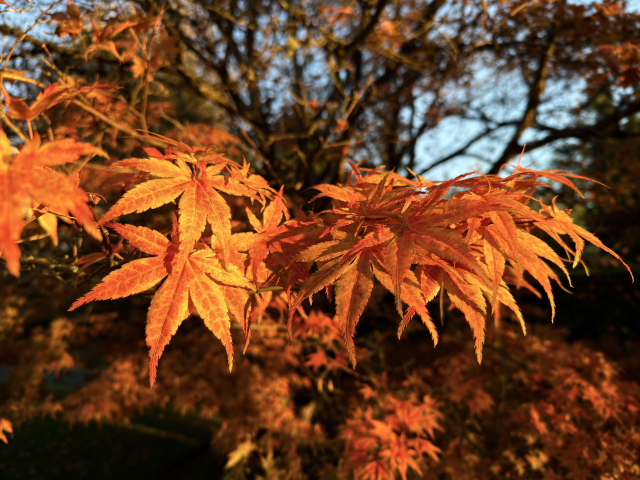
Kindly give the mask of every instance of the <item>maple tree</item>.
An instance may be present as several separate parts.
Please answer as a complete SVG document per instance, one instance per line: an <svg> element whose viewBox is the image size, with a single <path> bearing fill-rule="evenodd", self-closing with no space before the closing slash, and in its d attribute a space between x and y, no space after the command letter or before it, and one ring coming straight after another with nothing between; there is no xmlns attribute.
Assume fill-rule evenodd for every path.
<svg viewBox="0 0 640 480"><path fill-rule="evenodd" d="M250 294L255 287L245 275L248 264L255 284L283 288L290 297L289 326L298 307L311 295L335 284L337 310L349 356L354 367L356 363L353 332L373 290L374 276L394 295L401 320L398 337L416 312L431 333L435 346L439 336L425 305L441 291L446 291L453 304L464 314L474 334L477 359L481 362L488 297L494 311L500 302L514 311L525 332L524 320L505 282L524 285L537 292L522 276L526 271L541 284L551 303L553 317L555 309L550 280L560 281L556 274L542 259L548 260L569 276L561 258L546 244L526 230L537 226L559 243L577 266L586 240L620 258L595 237L573 223L565 211L542 204L539 213L526 206L542 175L575 188L566 171L535 172L518 167L513 175L503 178L462 176L437 185L422 179L413 182L397 175L374 170L363 175L358 167L352 164L355 180L344 186L319 185L317 198L328 197L335 201L334 209L302 215L277 227L283 216L281 200L275 208L266 208L262 224L251 213L249 219L259 233L246 235L236 244L231 233L230 209L214 188L236 195L251 193L246 184L256 184L267 190L266 183L247 180L221 176L219 183L207 177L226 168L240 171L225 161L208 168L206 154L191 171L184 160L197 161L186 152L169 153L160 161L161 153L151 150L156 159L133 159L120 161L113 166L134 167L163 178L141 183L125 194L100 220L101 225L119 215L161 206L179 196L177 220L172 231L172 244L158 232L142 227L107 224L138 250L156 257L137 260L108 275L103 282L71 306L72 310L89 301L118 298L148 290L168 275L168 279L152 301L147 322L147 343L151 350L150 375L153 386L159 357L192 306L227 349L230 369L233 363L228 311L235 311L234 319L244 324L248 343ZM199 240L207 222L215 233L209 246ZM558 235L568 235L575 244L574 251ZM468 189L445 199L451 187ZM314 262L318 270L309 274ZM265 270L262 281L257 271ZM294 295L291 290L302 281Z"/></svg>
<svg viewBox="0 0 640 480"><path fill-rule="evenodd" d="M5 355L16 365L11 387L0 399L0 440L7 441L13 425L38 413L62 413L71 421L126 421L145 408L164 406L228 419L221 429L228 471L239 470L259 454L262 469L274 477L303 475L303 450L321 445L339 459L339 473L365 479L449 475L455 478L516 478L545 469L561 477L589 468L594 475L615 472L619 479L637 473L639 391L634 383L618 380L606 358L579 346L554 349L552 341L517 337L506 317L526 334L525 317L513 293L520 287L549 301L551 321L557 315L552 282L564 290L571 281L567 265L587 267L582 258L587 243L608 253L633 272L615 252L570 217L570 209L537 193L560 185L579 197L586 177L560 169L535 170L508 162L519 152L524 131L534 126L549 135L533 142L532 151L559 139L579 137L586 126L557 129L542 125L538 113L550 72L581 71L589 61L599 74L586 75L586 93L606 81L612 89L625 88L637 73L633 46L611 47L634 33L633 14L606 2L594 8L534 1L530 9L507 2L474 13L484 19L479 33L466 23L449 39L456 13L439 14L445 2L409 3L407 16L383 1L373 5L312 5L330 20L328 25L303 16L299 6L286 4L282 18L273 2L227 9L193 1L188 14L173 5L142 5L109 18L109 9L84 12L69 1L63 13L55 1L24 31L5 26L1 31L17 37L3 58L0 145L0 254L9 276L72 288L76 299L63 307L87 319L87 326L62 318L25 332L19 288L7 284L0 331L0 343L16 343ZM445 181L428 181L415 165L416 142L433 121L459 108L439 100L457 74L463 87L471 86L470 71L458 72L488 45L501 55L497 70L521 67L530 88L524 117L516 122L481 119L492 126L457 153L462 154L488 134L510 126L517 129L487 173L467 173ZM140 344L115 347L94 380L62 401L41 397L46 372L61 372L76 365L70 348L118 331L111 317L92 313L93 302L139 296L151 297L145 321L149 373L143 374ZM387 374L381 346L360 342L357 330L367 308L383 299L386 291L392 299L398 343L421 321L433 344L456 345L430 368L415 367L401 375ZM297 106L288 114L272 109L267 67L281 60L302 64L319 49L327 52L332 85L325 99L300 71L290 92ZM334 390L343 376L348 399L333 431L313 420L316 403L299 415L293 392ZM522 384L537 402L514 397L504 403L518 446L511 446L482 415L497 408L488 392L499 377ZM202 120L207 116L195 106L193 125L167 97L181 94L168 77L178 74L198 93L186 99L193 104L206 97L234 123L228 132ZM201 380L202 371L220 359L207 337L180 328L194 314L223 345L230 377ZM591 41L598 48L574 65L561 61L593 25L603 23L605 34ZM460 328L444 330L445 307L457 310L472 331L476 364L471 363ZM434 88L436 99L416 130L401 119L403 108L416 112L415 98ZM598 126L631 118L640 108L632 94L601 114ZM528 36L545 39L529 51L517 43L515 30L501 30L522 8ZM516 372L506 371L484 347L490 334L497 352L519 351ZM25 44L43 49L43 75L19 67L33 52ZM50 21L62 42L40 42L28 32ZM594 436L593 418L607 448L597 454L597 442L570 443L572 435ZM190 367L169 346L174 335L202 367ZM450 53L428 41L437 18ZM211 14L217 30L209 35L198 17L201 7ZM234 355L234 328L244 331L244 356ZM306 299L335 311L335 318L317 310L305 313ZM268 38L285 32L286 44L270 51ZM478 446L493 434L502 451ZM440 329L430 313L431 302L439 303ZM237 387L237 398L227 399L216 390ZM296 20L309 34L282 26ZM61 253L37 254L62 242ZM463 408L466 421L451 423ZM34 219L45 234L26 235L35 229ZM377 138L365 160L368 138ZM347 29L356 17L361 31ZM443 72L442 80L433 75L434 64ZM218 59L220 41L228 53ZM616 68L599 71L616 59ZM146 374L153 390L141 383ZM253 354L263 366L246 359ZM218 76L207 85L212 70Z"/></svg>

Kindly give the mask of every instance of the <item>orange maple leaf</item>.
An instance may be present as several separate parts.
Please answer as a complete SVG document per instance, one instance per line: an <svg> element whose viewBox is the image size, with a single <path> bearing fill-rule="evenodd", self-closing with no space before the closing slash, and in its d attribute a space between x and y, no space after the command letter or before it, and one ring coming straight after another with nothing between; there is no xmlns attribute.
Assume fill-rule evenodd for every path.
<svg viewBox="0 0 640 480"><path fill-rule="evenodd" d="M186 248L182 245L177 222L174 221L171 242L159 232L147 228L113 223L107 224L137 249L152 256L130 262L106 276L103 281L70 307L70 311L92 301L122 298L151 289L166 277L165 281L155 293L148 312L146 331L147 344L150 349L150 382L152 387L155 382L158 363L164 349L181 324L192 311L200 316L208 327L226 348L230 371L233 365L233 348L230 330L230 306L226 300L224 289L228 287L249 290L256 289L235 265L223 267L212 250L203 244L199 244L194 248Z"/></svg>
<svg viewBox="0 0 640 480"><path fill-rule="evenodd" d="M228 262L232 253L231 244L231 212L229 206L218 191L235 195L243 195L263 201L262 197L255 195L271 194L268 185L256 186L250 183L251 177L246 166L247 175L238 176L239 166L216 155L209 154L207 150L194 148L160 137L171 145L176 146L183 151L173 151L169 149L166 156L152 148L145 148L150 158L145 159L131 158L116 163L110 168L134 168L159 178L142 183L129 190L104 216L98 224L104 224L119 216L135 212L141 212L164 205L181 196L178 204L180 237L183 248L189 250L200 237L208 222L212 229L223 252L224 261ZM224 169L230 176L221 175Z"/></svg>
<svg viewBox="0 0 640 480"><path fill-rule="evenodd" d="M102 30L92 16L90 19L93 29L93 41L85 51L85 57L89 58L89 55L100 50L112 53L118 60L123 61L124 59L117 49L116 44L113 40L117 35L126 30L137 25L138 22L134 21L118 21L118 19L111 19Z"/></svg>
<svg viewBox="0 0 640 480"><path fill-rule="evenodd" d="M277 229L284 216L288 221L290 217L283 198L283 188L281 188L277 196L273 198L272 202L264 209L262 222L255 216L251 210L247 208L246 210L249 221L257 233L249 241L251 245L248 250L249 261L254 282L258 283L258 270L260 265L269 253L269 239L278 231Z"/></svg>
<svg viewBox="0 0 640 480"><path fill-rule="evenodd" d="M69 1L67 3L67 14L60 12L54 13L50 15L53 22L58 23L54 34L63 39L68 34L71 38L75 38L83 32L84 28L84 15L81 15L81 11L76 5Z"/></svg>
<svg viewBox="0 0 640 480"><path fill-rule="evenodd" d="M11 433L13 433L13 430L11 422L3 418L0 418L0 438L4 443L8 443L8 440L4 432Z"/></svg>
<svg viewBox="0 0 640 480"><path fill-rule="evenodd" d="M370 264L374 261L376 254L381 256L380 246L387 239L373 233L361 239L352 236L348 236L339 241L323 242L318 245L310 247L299 254L296 260L306 262L316 261L319 266L318 270L303 283L290 309L289 323L290 329L295 310L301 305L302 301L331 284L336 283L337 287L336 299L338 317L342 323L345 343L349 357L354 367L356 363L353 337L357 323L370 297L373 286L373 276Z"/></svg>
<svg viewBox="0 0 640 480"><path fill-rule="evenodd" d="M78 225L84 226L85 230L96 239L102 239L101 235L94 222L92 211L88 205L88 196L72 179L49 168L73 162L86 155L107 157L106 153L90 144L67 139L41 144L40 137L36 134L32 140L24 146L19 153L15 156L5 133L0 129L0 180L1 190L5 192L0 199L0 252L7 263L7 267L12 275L19 276L20 260L20 251L17 244L23 229L25 217L34 203L43 205L51 212L61 216L73 216Z"/></svg>
<svg viewBox="0 0 640 480"><path fill-rule="evenodd" d="M107 85L99 85L77 88L64 86L58 82L50 85L42 92L38 96L31 106L28 106L24 100L12 97L4 90L7 105L9 108L8 116L14 119L30 122L47 110L79 94L94 90L108 89L115 88Z"/></svg>
<svg viewBox="0 0 640 480"><path fill-rule="evenodd" d="M580 177L557 170L534 172L520 167L509 177L462 175L446 182L428 183L421 178L411 181L392 172L383 172L378 168L368 170L352 165L354 180L350 177L346 185L320 185L315 187L320 193L314 198L327 197L332 199L334 208L312 215L308 219L285 222L271 238L276 245L268 247L274 254L265 261L274 269L275 277L288 290L293 284L272 265L279 262L286 272L309 272L315 262L317 270L310 275L298 275L302 282L297 295L291 302L289 320L290 329L294 313L304 299L325 288L337 285L336 310L342 325L345 343L351 362L355 367L354 329L371 295L373 276L396 297L396 308L402 319L398 331L399 337L416 312L429 330L436 345L439 336L425 305L439 293L446 293L454 306L463 313L474 334L477 360L481 362L488 302L495 312L500 303L511 308L526 334L523 317L505 282L524 286L537 293L523 278L525 271L538 281L549 298L553 319L555 311L551 279L563 287L548 261L570 278L563 261L545 242L529 233L530 228L537 226L559 243L573 258L574 267L578 264L586 240L620 259L593 235L573 223L567 212L543 205L538 213L527 206L535 189L546 185L537 179L547 177L577 191L571 179ZM568 247L559 236L567 234L575 244L575 251ZM453 187L461 190L450 198L445 198Z"/></svg>
<svg viewBox="0 0 640 480"><path fill-rule="evenodd" d="M336 284L336 293L335 297L336 305L336 312L343 326L343 333L348 356L353 366L356 364L355 347L353 339L357 324L370 298L374 285L370 254L366 253L359 255L357 260L350 264Z"/></svg>

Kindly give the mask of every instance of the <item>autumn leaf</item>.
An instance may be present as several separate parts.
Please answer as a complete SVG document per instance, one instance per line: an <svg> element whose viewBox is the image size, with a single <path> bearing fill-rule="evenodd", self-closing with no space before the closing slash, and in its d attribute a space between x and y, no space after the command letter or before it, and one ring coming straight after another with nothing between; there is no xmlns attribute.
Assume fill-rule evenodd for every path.
<svg viewBox="0 0 640 480"><path fill-rule="evenodd" d="M555 198L551 206L547 206L541 203L542 211L548 214L549 218L535 224L555 238L558 234L566 234L575 242L576 250L573 265L574 268L579 263L585 240L613 256L623 264L629 272L633 280L634 276L630 268L614 251L607 247L594 235L574 223L571 217L564 211L560 210L555 206Z"/></svg>
<svg viewBox="0 0 640 480"><path fill-rule="evenodd" d="M13 155L11 146L4 132L0 130L0 152L2 156L0 163L0 183L3 191L7 193L0 198L0 251L12 276L19 276L20 261L20 251L16 243L19 239L22 232L26 212L34 205L40 204L53 214L60 216L70 216L90 234L97 239L101 239L101 235L95 224L92 211L87 204L89 199L86 193L78 187L73 179L49 168L76 161L83 156L108 156L102 150L89 144L69 139L65 139L42 144L38 135L25 145L17 155ZM50 221L45 225L52 233L54 224Z"/></svg>
<svg viewBox="0 0 640 480"><path fill-rule="evenodd" d="M396 300L396 308L399 314L404 316L401 303L402 300L401 289L404 278L414 261L415 247L415 242L410 232L401 228L389 243L385 253L385 263L388 271L390 272Z"/></svg>
<svg viewBox="0 0 640 480"><path fill-rule="evenodd" d="M491 300L491 303L495 308L498 291L504 274L505 264L505 257L486 240L483 243L484 262L486 265L489 273L489 277L492 281L493 285Z"/></svg>
<svg viewBox="0 0 640 480"><path fill-rule="evenodd" d="M229 307L225 301L224 289L228 287L250 290L255 288L238 269L225 270L212 250L201 244L195 249L186 250L180 243L179 229L175 223L171 242L159 232L143 227L111 223L106 225L113 229L129 242L131 246L151 256L130 262L106 276L103 281L70 307L70 311L94 300L104 300L121 298L149 290L166 278L153 297L148 311L146 332L147 344L150 349L150 382L152 387L156 379L158 362L165 348L181 324L189 315L189 305L193 305L195 312L203 319L205 324L224 345L228 355L229 369L233 368L233 350L230 328Z"/></svg>
<svg viewBox="0 0 640 480"><path fill-rule="evenodd" d="M462 175L446 182L429 183L422 180L410 181L392 172L384 172L379 168L363 171L351 163L353 177L344 185L318 185L316 199L324 197L332 199L333 208L305 218L284 223L270 239L274 244L261 245L259 259L263 258L285 289L292 288L291 274L296 271L299 281L298 293L290 301L289 325L303 300L322 290L336 286L336 311L341 322L348 356L355 367L353 336L358 321L369 299L373 286L372 275L395 296L396 309L401 317L398 337L417 313L431 334L436 345L439 336L425 305L440 291L446 293L453 306L462 312L473 332L477 359L481 361L486 325L487 299L495 314L501 303L512 310L526 333L524 319L509 289L507 282L536 291L522 275L529 274L543 287L551 305L553 319L556 313L551 281L565 288L549 262L569 279L569 274L562 260L549 245L528 232L534 224L546 232L570 254L574 254L574 267L578 262L586 240L620 258L592 235L574 224L564 211L543 205L538 213L528 206L535 188L547 186L538 180L546 176L575 190L572 179L580 177L557 170L537 172L519 168L509 177ZM575 252L566 245L559 235L568 235L576 245ZM263 228L250 214L249 219L256 229ZM447 198L452 189L461 190Z"/></svg>
<svg viewBox="0 0 640 480"><path fill-rule="evenodd" d="M348 266L344 273L336 283L336 311L339 319L342 325L344 339L348 355L353 367L355 368L356 362L354 340L355 329L360 318L370 298L374 283L373 279L373 275L368 254L361 254L358 258Z"/></svg>
<svg viewBox="0 0 640 480"><path fill-rule="evenodd" d="M68 34L71 38L75 38L83 32L84 28L84 15L81 15L80 9L76 5L69 1L67 3L67 14L59 12L51 14L51 19L58 24L54 33L61 38L64 38Z"/></svg>
<svg viewBox="0 0 640 480"><path fill-rule="evenodd" d="M39 224L50 236L52 240L53 245L56 246L58 245L58 234L57 236L58 219L55 214L50 213L46 213L38 216L37 220Z"/></svg>
<svg viewBox="0 0 640 480"><path fill-rule="evenodd" d="M216 177L223 171L239 171L240 167L202 149L194 149L178 144L184 151L169 151L166 156L154 149L146 149L151 158L143 159L133 158L120 161L111 168L132 168L159 177L140 184L125 193L121 198L100 220L99 224L104 224L119 216L135 212L140 212L159 207L180 197L178 204L180 237L183 248L190 249L200 237L206 225L210 225L222 250L224 261L228 262L232 253L231 242L231 213L227 203L217 190L236 195L245 195L254 198L256 191L270 193L268 187L256 187L244 181L252 176L237 179L225 176L228 188L218 182Z"/></svg>
<svg viewBox="0 0 640 480"><path fill-rule="evenodd" d="M12 424L7 420L3 418L0 418L0 438L4 443L8 443L8 440L4 432L11 433L9 434L13 433Z"/></svg>
<svg viewBox="0 0 640 480"><path fill-rule="evenodd" d="M290 310L290 315L289 319L290 327L294 311L305 299L341 278L353 261L357 261L364 252L381 244L382 240L373 235L369 235L354 243L347 239L343 240L349 247L341 257L335 258L326 262L312 275L303 283ZM326 247L329 248L334 247L331 245Z"/></svg>
<svg viewBox="0 0 640 480"><path fill-rule="evenodd" d="M259 283L258 273L259 267L269 253L269 241L271 236L275 234L283 218L288 220L290 217L283 198L283 188L281 188L278 194L264 209L262 222L256 218L249 208L246 209L249 221L257 233L252 240L252 244L248 249L248 257L254 282Z"/></svg>
<svg viewBox="0 0 640 480"><path fill-rule="evenodd" d="M110 89L114 87L106 85L98 85L78 88L66 86L58 82L50 85L42 92L38 96L34 102L29 106L22 99L12 98L5 90L4 94L9 108L8 117L15 119L30 122L47 110L78 95L93 90Z"/></svg>
<svg viewBox="0 0 640 480"><path fill-rule="evenodd" d="M434 298L438 291L438 288L434 288L428 291L427 289L422 289L415 272L409 270L405 274L401 286L400 299L409 306L410 313L404 315L398 329L398 338L400 338L408 323L416 312L418 314L429 331L435 346L438 342L438 333L425 305ZM373 262L373 270L376 278L390 292L395 293L396 288L391 277L384 266L380 261ZM420 273L419 267L416 272Z"/></svg>
<svg viewBox="0 0 640 480"><path fill-rule="evenodd" d="M117 21L120 19L112 19L102 28L100 28L96 20L92 17L90 19L93 29L92 42L85 51L85 57L89 57L93 53L102 50L113 54L118 60L123 61L123 57L117 49L116 45L113 39L122 32L128 29L136 26L137 22L133 21Z"/></svg>

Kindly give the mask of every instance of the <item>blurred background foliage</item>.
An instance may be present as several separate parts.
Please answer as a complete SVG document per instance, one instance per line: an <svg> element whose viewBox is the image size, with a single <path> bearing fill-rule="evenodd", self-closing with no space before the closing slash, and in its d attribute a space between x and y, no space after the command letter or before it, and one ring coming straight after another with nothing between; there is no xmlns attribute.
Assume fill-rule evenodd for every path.
<svg viewBox="0 0 640 480"><path fill-rule="evenodd" d="M289 345L282 322L283 302L267 293L254 308L257 323L251 346L229 375L223 350L198 322L187 321L167 350L159 385L148 389L143 331L148 300L143 296L95 305L67 316L67 307L112 268L105 255L86 267L77 258L101 251L101 246L70 224L60 223L56 246L35 221L24 229L21 277L16 280L0 268L0 417L12 420L15 432L0 449L0 478L157 478L375 478L383 469L431 478L614 478L640 478L637 373L640 362L639 294L620 264L589 249L584 256L591 276L574 269L572 294L557 291L558 314L551 328L549 305L525 291L515 292L530 328L523 339L508 316L489 328L484 364L475 364L471 339L456 312L445 312L441 346L431 348L425 327L413 323L399 342L395 337L393 299L377 289L358 329L359 366L354 372L348 366L330 305L318 294L312 312L298 315L294 341ZM59 2L30 30L33 21L51 2L9 2L20 14L1 4L0 38L4 60L17 39L22 39L3 70L3 85L13 97L35 99L38 85L12 82L7 72L26 71L35 82L71 81L119 86L109 95L86 94L79 102L59 105L33 126L44 136L73 136L103 147L114 160L141 154L134 130L147 129L193 145L213 144L239 163L243 155L275 187L283 184L292 213L306 202L313 184L345 181L349 160L442 180L470 170L494 173L526 149L522 164L565 169L603 183L580 183L585 199L556 185L542 197L572 208L575 219L616 251L638 272L640 257L640 99L638 95L640 18L634 4L621 1L299 0L84 2L73 8ZM131 174L105 185L99 173L107 164L92 160L81 177L82 187L112 200L144 179ZM168 230L173 210L169 207L135 217L136 223ZM244 204L232 204L237 232L245 228ZM379 457L371 458L369 445L376 445ZM97 202L96 211L104 214L106 202Z"/></svg>

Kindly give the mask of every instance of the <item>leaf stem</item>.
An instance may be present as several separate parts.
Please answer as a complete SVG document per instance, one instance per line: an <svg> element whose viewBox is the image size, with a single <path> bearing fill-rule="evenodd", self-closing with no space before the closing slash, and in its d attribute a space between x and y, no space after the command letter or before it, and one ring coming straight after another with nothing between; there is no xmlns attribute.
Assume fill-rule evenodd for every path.
<svg viewBox="0 0 640 480"><path fill-rule="evenodd" d="M4 105L0 104L0 118L25 144L29 141L22 131L10 120L4 112Z"/></svg>
<svg viewBox="0 0 640 480"><path fill-rule="evenodd" d="M271 291L280 291L284 290L284 288L280 286L268 286L266 287L262 287L257 290L258 291L249 290L249 293L252 295L259 293Z"/></svg>

